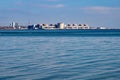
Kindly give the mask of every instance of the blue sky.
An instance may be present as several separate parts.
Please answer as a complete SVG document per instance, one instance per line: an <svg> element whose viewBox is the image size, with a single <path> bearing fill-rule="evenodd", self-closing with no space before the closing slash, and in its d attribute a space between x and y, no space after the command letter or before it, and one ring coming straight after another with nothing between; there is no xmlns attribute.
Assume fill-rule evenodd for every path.
<svg viewBox="0 0 120 80"><path fill-rule="evenodd" d="M54 23L52 24L59 22L65 22L66 24L71 23L79 23L84 24L84 23L94 27L98 27L102 26L109 27L115 27L120 28L120 0L0 0L0 25L8 25L12 22L14 21L17 22L22 25L26 25L30 22L31 24L35 24L40 23L38 24L45 23Z"/></svg>

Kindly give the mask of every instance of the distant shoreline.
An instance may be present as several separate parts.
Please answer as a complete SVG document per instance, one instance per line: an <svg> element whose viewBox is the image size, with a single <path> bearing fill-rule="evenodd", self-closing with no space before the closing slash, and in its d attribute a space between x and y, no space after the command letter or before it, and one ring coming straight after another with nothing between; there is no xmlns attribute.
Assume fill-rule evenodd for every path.
<svg viewBox="0 0 120 80"><path fill-rule="evenodd" d="M28 30L27 27L28 26L21 26L20 25L21 29L14 29L13 27L9 26L0 26L0 30ZM89 28L91 29L85 29L88 30L120 30L119 28L112 28L100 29L94 28L96 29ZM62 29L65 30L69 30L71 29ZM76 30L77 29L73 29L71 30ZM45 29L43 30L47 30L49 29ZM50 29L48 30L52 30L54 29ZM77 30L81 30L83 29L79 29ZM38 30L40 30L39 28ZM55 28L54 30L56 30ZM83 30L85 30L84 28Z"/></svg>
<svg viewBox="0 0 120 80"><path fill-rule="evenodd" d="M56 29L52 30L48 30L41 29L37 30L0 30L0 36L120 36L120 29L58 29L54 30Z"/></svg>

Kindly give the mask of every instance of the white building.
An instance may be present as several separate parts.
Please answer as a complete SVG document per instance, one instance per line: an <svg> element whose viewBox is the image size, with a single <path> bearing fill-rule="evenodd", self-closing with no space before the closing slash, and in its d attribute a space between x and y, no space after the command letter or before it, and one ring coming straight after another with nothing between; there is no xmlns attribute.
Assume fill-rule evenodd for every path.
<svg viewBox="0 0 120 80"><path fill-rule="evenodd" d="M61 29L65 29L65 24L63 23L58 23L58 27Z"/></svg>
<svg viewBox="0 0 120 80"><path fill-rule="evenodd" d="M90 27L86 24L79 24L78 27L78 29L90 29Z"/></svg>
<svg viewBox="0 0 120 80"><path fill-rule="evenodd" d="M50 24L41 24L43 30L44 29L55 29L55 25L53 24L48 25Z"/></svg>
<svg viewBox="0 0 120 80"><path fill-rule="evenodd" d="M11 26L15 29L19 29L19 27L18 23L14 22L12 22Z"/></svg>
<svg viewBox="0 0 120 80"><path fill-rule="evenodd" d="M90 29L90 27L86 24L69 24L65 26L65 29Z"/></svg>

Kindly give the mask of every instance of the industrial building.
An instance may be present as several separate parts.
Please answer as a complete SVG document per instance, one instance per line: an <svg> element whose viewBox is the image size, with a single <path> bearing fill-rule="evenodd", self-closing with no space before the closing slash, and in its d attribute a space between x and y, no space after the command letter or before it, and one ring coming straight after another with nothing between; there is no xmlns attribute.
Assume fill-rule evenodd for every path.
<svg viewBox="0 0 120 80"><path fill-rule="evenodd" d="M62 22L61 23L53 24L44 24L30 25L29 24L28 29L90 29L90 27L86 24L67 24L67 25Z"/></svg>

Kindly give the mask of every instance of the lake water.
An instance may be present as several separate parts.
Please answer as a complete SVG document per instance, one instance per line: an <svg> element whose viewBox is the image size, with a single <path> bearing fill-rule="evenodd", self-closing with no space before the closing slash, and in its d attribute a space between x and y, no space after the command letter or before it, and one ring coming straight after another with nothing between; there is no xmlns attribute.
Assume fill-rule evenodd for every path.
<svg viewBox="0 0 120 80"><path fill-rule="evenodd" d="M114 36L108 37L110 36L104 37L105 36L100 37L96 37L94 36L90 37L74 36L58 36L60 37L54 36L18 36L20 37L14 36L0 36L0 80L120 80L120 37Z"/></svg>

